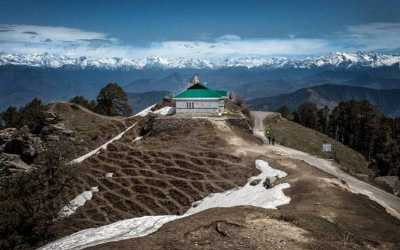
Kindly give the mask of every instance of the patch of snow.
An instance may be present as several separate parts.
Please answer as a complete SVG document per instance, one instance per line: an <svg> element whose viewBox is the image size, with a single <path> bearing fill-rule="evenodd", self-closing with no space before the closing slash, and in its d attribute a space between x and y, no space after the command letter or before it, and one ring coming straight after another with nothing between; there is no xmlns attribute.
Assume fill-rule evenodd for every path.
<svg viewBox="0 0 400 250"><path fill-rule="evenodd" d="M222 193L218 193L207 196L202 200L194 204L195 206L189 209L186 213L191 214L200 212L210 208L219 207L229 207L247 205L271 209L275 209L279 206L287 204L290 202L290 198L284 194L283 190L291 186L287 183L279 184L267 190L263 185L263 182L267 179L283 178L288 175L285 172L271 168L267 162L262 160L256 160L256 168L260 170L261 174L257 176L251 177L246 185L237 189L232 189ZM254 186L250 184L255 179L262 179L258 184Z"/></svg>
<svg viewBox="0 0 400 250"><path fill-rule="evenodd" d="M93 150L88 153L73 160L69 162L69 164L73 164L80 163L87 159L96 154L101 150L106 150L108 145L113 142L117 140L121 139L124 134L131 129L136 126L137 123L134 123L134 124L130 126L125 130L107 142L101 146Z"/></svg>
<svg viewBox="0 0 400 250"><path fill-rule="evenodd" d="M153 112L156 114L165 115L163 116L171 115L175 113L175 108L171 107L169 107L167 106Z"/></svg>
<svg viewBox="0 0 400 250"><path fill-rule="evenodd" d="M72 200L69 203L69 204L63 207L58 214L60 218L61 217L67 217L73 214L79 207L84 206L84 204L88 201L92 199L94 192L98 192L99 190L97 186L96 187L92 187L91 190L82 192L82 193L77 196Z"/></svg>
<svg viewBox="0 0 400 250"><path fill-rule="evenodd" d="M110 140L101 146L93 150L88 153L77 158L69 162L69 164L73 164L80 163L87 159L96 154L101 150L106 150L108 145L113 142L120 139L124 134L132 128L136 126L136 123L135 123L119 134L115 137ZM157 104L154 104L150 106L139 112L132 117L139 116L143 117L152 112L151 109ZM137 140L136 139L140 140L141 138L140 136L133 141Z"/></svg>
<svg viewBox="0 0 400 250"><path fill-rule="evenodd" d="M151 109L157 104L154 104L150 106L141 111L133 116L133 117L138 116L139 116L143 117L152 112L152 110Z"/></svg>
<svg viewBox="0 0 400 250"><path fill-rule="evenodd" d="M164 107L160 109L153 111L152 110L153 106L154 108L156 104L153 104L135 115L133 116L139 116L143 117L149 114L150 113L158 114L163 115L165 116L174 114L175 112L175 108L171 107Z"/></svg>
<svg viewBox="0 0 400 250"><path fill-rule="evenodd" d="M131 142L134 143L141 140L143 137L141 136L137 137Z"/></svg>
<svg viewBox="0 0 400 250"><path fill-rule="evenodd" d="M105 177L108 178L112 178L114 173L110 172L108 173L106 173Z"/></svg>
<svg viewBox="0 0 400 250"><path fill-rule="evenodd" d="M75 249L81 249L109 242L145 236L157 231L163 225L171 221L183 218L211 208L222 207L228 207L244 205L248 205L271 209L275 209L279 206L290 203L290 198L283 193L283 189L291 187L288 183L279 184L269 189L264 188L263 183L267 178L282 178L287 175L285 172L271 168L267 162L258 159L255 163L257 168L262 172L259 175L249 178L248 183L242 187L229 190L225 192L212 194L200 201L193 203L193 207L180 216L172 215L147 216L123 220L97 228L92 228L80 231L39 248L39 250L47 250L56 249L60 250ZM255 179L263 180L255 185L249 185Z"/></svg>
<svg viewBox="0 0 400 250"><path fill-rule="evenodd" d="M169 215L162 215L158 216L146 216L123 220L107 225L95 228L91 228L83 230L44 246L37 250L54 250L81 249L97 245L104 243L145 236L158 230L164 224L182 217L183 216Z"/></svg>

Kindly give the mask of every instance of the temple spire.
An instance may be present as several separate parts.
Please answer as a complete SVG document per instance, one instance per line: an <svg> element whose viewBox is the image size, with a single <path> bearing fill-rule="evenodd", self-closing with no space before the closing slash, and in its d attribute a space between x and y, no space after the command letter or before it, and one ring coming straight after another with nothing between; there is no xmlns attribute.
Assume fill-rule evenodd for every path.
<svg viewBox="0 0 400 250"><path fill-rule="evenodd" d="M200 82L199 78L197 74L194 74L190 82L191 86L195 85L200 83Z"/></svg>

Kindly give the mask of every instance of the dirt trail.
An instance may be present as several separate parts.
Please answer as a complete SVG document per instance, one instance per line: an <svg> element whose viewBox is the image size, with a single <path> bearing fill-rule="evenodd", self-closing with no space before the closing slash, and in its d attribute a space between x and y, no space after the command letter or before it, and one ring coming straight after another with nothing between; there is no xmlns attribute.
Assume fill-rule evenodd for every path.
<svg viewBox="0 0 400 250"><path fill-rule="evenodd" d="M346 183L350 191L357 193L364 194L385 208L387 212L399 219L400 219L400 198L393 195L367 183L357 179L349 174L343 171L331 161L316 157L303 152L279 145L271 146L273 145L265 145L263 147L267 154L273 154L304 161L310 165L338 178L340 180ZM253 131L255 136L260 137L264 142L265 140L263 120L268 116L275 114L271 112L264 112L256 111L251 113L255 124ZM263 151L258 147L249 148L247 144L245 151L254 151L258 152Z"/></svg>

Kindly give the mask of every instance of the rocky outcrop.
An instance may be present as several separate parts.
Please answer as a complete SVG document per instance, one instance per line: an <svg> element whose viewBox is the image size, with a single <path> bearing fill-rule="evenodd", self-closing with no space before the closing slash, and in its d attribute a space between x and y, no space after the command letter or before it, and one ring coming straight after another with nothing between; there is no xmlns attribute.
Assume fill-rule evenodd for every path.
<svg viewBox="0 0 400 250"><path fill-rule="evenodd" d="M138 122L137 127L138 131L138 135L141 136L147 135L149 133L153 130L153 126L155 119L156 116L155 115L150 113Z"/></svg>
<svg viewBox="0 0 400 250"><path fill-rule="evenodd" d="M5 176L16 173L21 172L25 172L30 171L33 167L33 162L37 156L45 151L46 147L41 138L37 135L30 133L29 128L24 127L20 129L11 128L0 130L0 176Z"/></svg>
<svg viewBox="0 0 400 250"><path fill-rule="evenodd" d="M60 122L55 124L50 124L42 128L41 133L42 136L54 135L55 134L60 134L68 136L72 136L74 133L75 132L71 130L66 128L64 123Z"/></svg>
<svg viewBox="0 0 400 250"><path fill-rule="evenodd" d="M7 129L0 130L0 152L3 151L5 144L12 140L13 137L17 130L18 129L12 128L5 128Z"/></svg>
<svg viewBox="0 0 400 250"><path fill-rule="evenodd" d="M10 139L10 140L5 143L3 147L3 153L19 155L23 161L29 164L33 163L34 158L39 154L45 151L45 147L43 144L42 139L38 136L31 133L30 134L29 130L25 127L16 131Z"/></svg>
<svg viewBox="0 0 400 250"><path fill-rule="evenodd" d="M65 125L59 117L54 113L48 111L45 115L46 118L44 126L38 131L32 131L27 127L23 127L19 129L11 128L0 130L0 176L4 176L19 172L26 172L34 168L34 164L39 164L40 160L37 160L40 155L46 152L47 149L53 147L62 141L66 141L66 139L73 139L74 131L67 129Z"/></svg>
<svg viewBox="0 0 400 250"><path fill-rule="evenodd" d="M33 168L32 165L29 165L22 160L20 156L21 155L2 153L0 153L0 177L9 175L14 173L21 172L27 172L31 170Z"/></svg>

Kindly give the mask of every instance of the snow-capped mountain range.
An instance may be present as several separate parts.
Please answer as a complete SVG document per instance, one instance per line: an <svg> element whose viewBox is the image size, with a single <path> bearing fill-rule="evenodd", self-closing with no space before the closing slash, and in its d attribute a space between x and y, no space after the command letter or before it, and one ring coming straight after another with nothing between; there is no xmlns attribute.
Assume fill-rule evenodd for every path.
<svg viewBox="0 0 400 250"><path fill-rule="evenodd" d="M291 59L283 57L268 57L256 56L242 57L220 58L207 59L193 58L184 58L180 57L174 58L153 56L139 59L131 59L116 57L92 58L83 56L79 57L51 54L47 53L43 54L20 54L0 53L0 65L23 65L37 67L42 67L59 68L65 66L73 66L81 68L87 68L89 67L107 69L141 69L149 67L172 68L187 68L204 69L202 68L212 69L228 67L241 67L254 68L258 67L275 68L314 68L327 66L348 68L355 67L373 67L390 66L400 63L400 55L394 55L370 52L363 52L349 53L337 52L325 56L313 57L308 57L301 59Z"/></svg>

